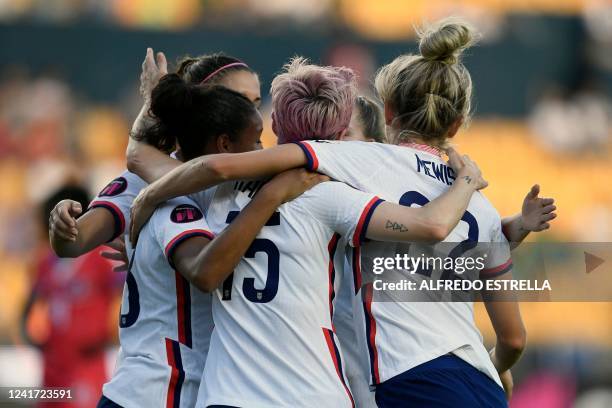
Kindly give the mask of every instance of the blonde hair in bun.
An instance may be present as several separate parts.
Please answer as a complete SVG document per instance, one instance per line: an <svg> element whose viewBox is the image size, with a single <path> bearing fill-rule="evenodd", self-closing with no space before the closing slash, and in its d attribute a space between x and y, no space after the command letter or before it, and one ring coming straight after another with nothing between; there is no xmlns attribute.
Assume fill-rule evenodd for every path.
<svg viewBox="0 0 612 408"><path fill-rule="evenodd" d="M400 56L380 69L375 78L375 87L383 102L391 108L395 115L392 126L399 131L398 136L394 142L398 143L415 136L433 145L446 147L446 135L452 124L462 117L465 123L470 115L472 91L472 81L468 70L462 63L460 58L464 50L473 45L477 39L477 33L470 25L458 19L453 18L440 21L428 27L416 30L419 37L419 55L405 54Z"/></svg>

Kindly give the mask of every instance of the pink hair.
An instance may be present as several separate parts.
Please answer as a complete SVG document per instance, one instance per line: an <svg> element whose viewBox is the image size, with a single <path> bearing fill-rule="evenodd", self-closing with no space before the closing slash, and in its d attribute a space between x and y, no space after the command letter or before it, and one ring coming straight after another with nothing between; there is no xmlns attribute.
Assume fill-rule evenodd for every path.
<svg viewBox="0 0 612 408"><path fill-rule="evenodd" d="M279 144L310 139L334 139L344 130L348 127L356 97L356 80L353 71L344 67L325 67L309 64L306 59L297 57L284 66L284 72L275 77L271 86L273 113L273 129L277 136Z"/></svg>

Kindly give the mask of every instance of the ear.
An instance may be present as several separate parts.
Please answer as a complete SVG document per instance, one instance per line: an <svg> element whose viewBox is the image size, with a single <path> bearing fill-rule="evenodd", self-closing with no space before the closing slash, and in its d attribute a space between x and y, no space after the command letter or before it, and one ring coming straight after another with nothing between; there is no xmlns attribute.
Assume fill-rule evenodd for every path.
<svg viewBox="0 0 612 408"><path fill-rule="evenodd" d="M275 135L277 135L276 126L275 112L273 110L271 113L271 122L272 130Z"/></svg>
<svg viewBox="0 0 612 408"><path fill-rule="evenodd" d="M464 118L465 117L461 116L450 126L446 136L447 138L451 138L454 137L464 122Z"/></svg>
<svg viewBox="0 0 612 408"><path fill-rule="evenodd" d="M335 139L338 140L344 140L346 136L348 133L348 128L345 128L345 129L338 133L338 134Z"/></svg>
<svg viewBox="0 0 612 408"><path fill-rule="evenodd" d="M216 139L216 146L219 153L232 153L232 145L229 136L226 134L220 134Z"/></svg>
<svg viewBox="0 0 612 408"><path fill-rule="evenodd" d="M392 107L387 103L385 103L384 106L384 112L385 124L390 127L395 117L395 113Z"/></svg>

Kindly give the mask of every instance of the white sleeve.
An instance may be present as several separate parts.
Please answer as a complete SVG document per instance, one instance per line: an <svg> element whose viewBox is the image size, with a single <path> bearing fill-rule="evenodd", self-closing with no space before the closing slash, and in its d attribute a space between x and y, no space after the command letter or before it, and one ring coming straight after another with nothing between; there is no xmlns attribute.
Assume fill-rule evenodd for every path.
<svg viewBox="0 0 612 408"><path fill-rule="evenodd" d="M345 141L315 140L313 141L301 141L296 143L303 151L307 159L307 164L306 168L311 171L315 171L327 175L333 179L351 184L351 180L357 175L362 175L365 170L369 169L374 165L379 166L380 161L374 158L377 152L371 148L375 145L371 142Z"/></svg>
<svg viewBox="0 0 612 408"><path fill-rule="evenodd" d="M189 198L196 202L199 207L206 215L211 204L218 186L214 186L207 189L196 193L190 194Z"/></svg>
<svg viewBox="0 0 612 408"><path fill-rule="evenodd" d="M303 204L307 211L316 219L344 237L350 245L356 247L365 241L366 232L372 215L375 209L383 200L370 193L365 193L340 182L325 182L316 186L303 196Z"/></svg>
<svg viewBox="0 0 612 408"><path fill-rule="evenodd" d="M496 278L510 271L513 266L509 244L502 231L501 220L501 219L494 223L491 231L490 232L490 242L486 243L480 243L477 245L485 245L484 255L485 257L484 263L485 267L480 273L480 277L484 279Z"/></svg>
<svg viewBox="0 0 612 408"><path fill-rule="evenodd" d="M114 232L111 241L123 234L129 224L131 207L134 200L140 191L147 183L134 174L126 171L106 185L99 193L89 205L87 209L100 208L105 208L111 213L114 219Z"/></svg>
<svg viewBox="0 0 612 408"><path fill-rule="evenodd" d="M156 209L150 221L156 240L163 250L171 266L173 253L178 246L187 239L196 236L202 236L212 240L214 237L200 209L194 201L186 197L179 197L168 201Z"/></svg>

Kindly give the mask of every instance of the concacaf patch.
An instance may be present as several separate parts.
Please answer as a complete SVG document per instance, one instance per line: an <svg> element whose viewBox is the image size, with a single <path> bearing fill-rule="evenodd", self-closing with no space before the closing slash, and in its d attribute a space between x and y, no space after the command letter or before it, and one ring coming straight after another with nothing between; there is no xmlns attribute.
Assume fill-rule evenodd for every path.
<svg viewBox="0 0 612 408"><path fill-rule="evenodd" d="M127 180L123 177L118 177L112 181L105 187L101 191L99 194L100 197L116 196L124 192L127 188L128 184Z"/></svg>
<svg viewBox="0 0 612 408"><path fill-rule="evenodd" d="M177 223L187 223L196 221L202 219L203 215L201 211L196 207L192 205L187 204L183 204L174 208L170 216L172 222Z"/></svg>

